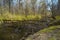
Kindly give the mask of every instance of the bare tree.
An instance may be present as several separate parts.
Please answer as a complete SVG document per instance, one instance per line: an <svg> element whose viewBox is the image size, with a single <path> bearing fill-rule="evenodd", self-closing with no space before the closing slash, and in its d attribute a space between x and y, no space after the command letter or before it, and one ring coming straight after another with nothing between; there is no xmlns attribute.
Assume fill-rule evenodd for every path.
<svg viewBox="0 0 60 40"><path fill-rule="evenodd" d="M60 0L58 0L58 5L57 3L58 9L57 7L58 13L59 16L60 14Z"/></svg>

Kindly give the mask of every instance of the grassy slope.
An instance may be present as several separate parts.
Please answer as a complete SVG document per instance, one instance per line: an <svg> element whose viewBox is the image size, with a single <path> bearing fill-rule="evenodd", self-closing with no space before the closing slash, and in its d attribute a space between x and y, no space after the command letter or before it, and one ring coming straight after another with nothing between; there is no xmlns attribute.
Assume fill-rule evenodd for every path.
<svg viewBox="0 0 60 40"><path fill-rule="evenodd" d="M60 25L56 26L52 26L48 28L42 29L44 30L38 31L41 33L52 32L52 31L57 29L60 28Z"/></svg>
<svg viewBox="0 0 60 40"><path fill-rule="evenodd" d="M33 38L36 37L37 39L39 38L37 38L38 36L37 35L40 35L40 34L47 34L47 33L51 33L54 32L54 30L59 29L60 28L60 25L57 26L51 26L51 27L43 29L33 35L28 37L26 40L35 40ZM49 40L57 40L53 37L52 36L49 38ZM60 31L59 32L57 31L58 34L60 34ZM36 36L37 36L37 37Z"/></svg>

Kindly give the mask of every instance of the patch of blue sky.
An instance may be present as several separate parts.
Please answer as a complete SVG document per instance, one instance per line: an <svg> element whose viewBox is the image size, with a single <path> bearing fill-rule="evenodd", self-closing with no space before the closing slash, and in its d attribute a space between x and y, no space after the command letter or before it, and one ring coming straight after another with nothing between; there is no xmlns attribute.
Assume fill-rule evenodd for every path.
<svg viewBox="0 0 60 40"><path fill-rule="evenodd" d="M3 0L0 0L0 5L4 6L3 5Z"/></svg>
<svg viewBox="0 0 60 40"><path fill-rule="evenodd" d="M55 0L52 2L56 5L58 1L59 0Z"/></svg>
<svg viewBox="0 0 60 40"><path fill-rule="evenodd" d="M35 4L38 8L40 6L39 2L40 4L40 0L37 0Z"/></svg>
<svg viewBox="0 0 60 40"><path fill-rule="evenodd" d="M25 8L26 4L26 0L21 0L20 3L21 3L23 8Z"/></svg>
<svg viewBox="0 0 60 40"><path fill-rule="evenodd" d="M51 10L50 7L51 4L52 6L52 0L47 0L47 4L49 4L48 8L46 9ZM56 5L57 5L58 1L59 0L53 0L53 4Z"/></svg>
<svg viewBox="0 0 60 40"><path fill-rule="evenodd" d="M47 4L52 4L52 0L46 0L47 2ZM53 3L56 5L58 2L58 0L53 0Z"/></svg>
<svg viewBox="0 0 60 40"><path fill-rule="evenodd" d="M38 11L38 9L40 6L40 0L36 0L35 6L35 10Z"/></svg>
<svg viewBox="0 0 60 40"><path fill-rule="evenodd" d="M16 6L16 4L20 1L18 0L13 0L13 5Z"/></svg>

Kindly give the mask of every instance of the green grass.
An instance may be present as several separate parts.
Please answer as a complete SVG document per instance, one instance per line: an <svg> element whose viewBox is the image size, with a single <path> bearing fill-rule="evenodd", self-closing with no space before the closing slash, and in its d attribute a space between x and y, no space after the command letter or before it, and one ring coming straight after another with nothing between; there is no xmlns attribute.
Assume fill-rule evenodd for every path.
<svg viewBox="0 0 60 40"><path fill-rule="evenodd" d="M12 14L8 12L5 13L1 15L0 16L0 20L39 20L43 17L42 16L41 14L37 14L33 15L35 14L30 14L26 16L26 15L14 14ZM56 19L59 20L60 20L60 16L56 16Z"/></svg>
<svg viewBox="0 0 60 40"><path fill-rule="evenodd" d="M60 28L60 25L56 26L52 26L48 28L43 29L37 33L41 32L40 33L52 32L58 28Z"/></svg>
<svg viewBox="0 0 60 40"><path fill-rule="evenodd" d="M48 39L50 40L56 40L56 38L52 37L50 38Z"/></svg>
<svg viewBox="0 0 60 40"><path fill-rule="evenodd" d="M18 15L14 14L7 13L5 14L0 15L0 20L40 20L41 19L41 15L36 14L38 15L26 15L28 16L24 15L20 15L16 14Z"/></svg>
<svg viewBox="0 0 60 40"><path fill-rule="evenodd" d="M56 20L60 20L60 16L56 16Z"/></svg>

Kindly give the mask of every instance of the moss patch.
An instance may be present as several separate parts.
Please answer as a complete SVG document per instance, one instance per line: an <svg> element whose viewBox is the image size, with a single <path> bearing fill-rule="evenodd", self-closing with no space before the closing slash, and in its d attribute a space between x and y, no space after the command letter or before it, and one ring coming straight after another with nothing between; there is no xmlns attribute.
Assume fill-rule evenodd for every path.
<svg viewBox="0 0 60 40"><path fill-rule="evenodd" d="M48 28L46 28L38 32L38 33L41 32L39 33L51 32L54 30L57 30L55 29L60 28L60 24L59 26L52 26Z"/></svg>

